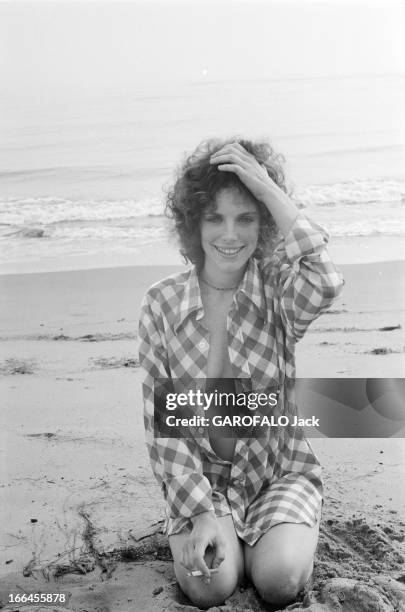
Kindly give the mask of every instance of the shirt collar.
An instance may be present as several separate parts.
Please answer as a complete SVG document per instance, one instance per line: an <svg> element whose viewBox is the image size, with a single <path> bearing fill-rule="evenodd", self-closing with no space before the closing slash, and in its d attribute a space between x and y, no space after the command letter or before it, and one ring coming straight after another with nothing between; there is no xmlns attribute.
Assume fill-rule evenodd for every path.
<svg viewBox="0 0 405 612"><path fill-rule="evenodd" d="M200 289L198 279L196 267L192 267L189 272L189 275L185 283L183 295L181 299L177 317L174 326L174 331L177 333L178 328L183 324L186 319L192 312L199 311L199 315L197 319L202 318L203 314L203 308Z"/></svg>
<svg viewBox="0 0 405 612"><path fill-rule="evenodd" d="M177 317L174 326L175 334L191 313L198 312L197 319L203 318L203 306L196 267L190 268L190 273L185 283L183 295L181 299ZM251 257L237 293L242 292L252 303L257 308L258 312L265 321L266 318L266 303L263 291L261 276L257 261Z"/></svg>
<svg viewBox="0 0 405 612"><path fill-rule="evenodd" d="M253 304L257 308L258 312L265 321L266 318L266 301L263 289L262 279L257 261L253 258L250 259L239 289Z"/></svg>

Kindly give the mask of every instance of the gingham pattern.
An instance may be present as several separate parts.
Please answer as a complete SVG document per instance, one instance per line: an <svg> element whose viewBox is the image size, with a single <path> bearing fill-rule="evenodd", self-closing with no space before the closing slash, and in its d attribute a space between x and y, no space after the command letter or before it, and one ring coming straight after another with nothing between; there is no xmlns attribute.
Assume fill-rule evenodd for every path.
<svg viewBox="0 0 405 612"><path fill-rule="evenodd" d="M214 510L218 516L232 514L237 535L252 546L271 526L284 522L316 524L322 501L321 467L301 429L291 427L271 428L266 436L237 439L233 462L222 460L211 448L207 432L191 428L191 438L154 438L153 391L155 378L171 378L177 392L195 389L198 379L204 379L209 347L209 333L201 323L203 308L196 270L192 268L158 282L149 289L142 304L139 331L139 357L143 372L144 416L147 442L152 468L165 496L167 509L166 532L170 535L191 526L189 518L207 510ZM239 288L235 294L228 319L228 338L229 354L235 377L241 380L244 390L257 391L277 386L283 390L273 414L295 415L294 379L295 375L294 347L312 321L331 304L343 286L341 274L331 262L326 249L328 237L325 231L300 213L285 239L281 240L271 258L259 262L251 259ZM199 409L190 407L190 414L204 414Z"/></svg>

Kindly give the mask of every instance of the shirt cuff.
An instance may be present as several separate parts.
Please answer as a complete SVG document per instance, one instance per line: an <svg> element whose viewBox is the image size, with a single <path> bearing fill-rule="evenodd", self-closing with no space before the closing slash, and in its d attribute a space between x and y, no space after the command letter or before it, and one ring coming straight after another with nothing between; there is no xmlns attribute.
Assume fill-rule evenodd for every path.
<svg viewBox="0 0 405 612"><path fill-rule="evenodd" d="M181 517L188 518L214 509L212 501L212 490L208 478L197 472L176 476L165 482L166 488L166 498L170 511L170 518L176 518Z"/></svg>
<svg viewBox="0 0 405 612"><path fill-rule="evenodd" d="M284 244L285 250L288 260L292 263L297 260L306 255L320 252L325 246L329 239L329 235L326 230L308 218L304 214L299 213L289 230L284 240Z"/></svg>

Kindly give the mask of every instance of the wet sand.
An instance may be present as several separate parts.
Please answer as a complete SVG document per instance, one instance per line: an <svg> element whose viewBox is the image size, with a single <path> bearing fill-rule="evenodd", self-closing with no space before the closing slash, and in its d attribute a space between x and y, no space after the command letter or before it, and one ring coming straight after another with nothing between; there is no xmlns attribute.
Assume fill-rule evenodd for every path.
<svg viewBox="0 0 405 612"><path fill-rule="evenodd" d="M8 605L8 592L71 592L69 607L76 610L112 610L135 611L187 610L187 603L175 585L166 540L158 532L162 515L162 499L150 470L144 444L142 409L136 343L137 318L142 295L150 284L180 268L173 266L142 266L134 267L1 276L1 322L0 362L2 407L1 418L1 501L2 515L0 600L7 611L20 608ZM399 484L403 479L405 444L401 437L386 439L315 439L311 442L325 468L326 495L322 530L313 580L293 610L325 611L338 610L405 610L404 579L404 493ZM301 377L403 377L405 370L404 312L405 301L403 261L341 266L347 281L343 296L311 328L297 347L297 374ZM266 610L251 586L244 585L221 610Z"/></svg>

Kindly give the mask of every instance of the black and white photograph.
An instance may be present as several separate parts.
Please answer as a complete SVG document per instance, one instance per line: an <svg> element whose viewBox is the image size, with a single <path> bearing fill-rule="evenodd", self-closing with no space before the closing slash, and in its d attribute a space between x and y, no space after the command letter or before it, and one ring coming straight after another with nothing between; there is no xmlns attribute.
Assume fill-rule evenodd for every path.
<svg viewBox="0 0 405 612"><path fill-rule="evenodd" d="M405 48L405 3L399 0L0 0L0 519L0 608L6 612L189 612L208 609L212 612L399 612L405 609Z"/></svg>

